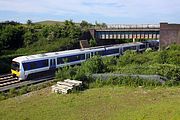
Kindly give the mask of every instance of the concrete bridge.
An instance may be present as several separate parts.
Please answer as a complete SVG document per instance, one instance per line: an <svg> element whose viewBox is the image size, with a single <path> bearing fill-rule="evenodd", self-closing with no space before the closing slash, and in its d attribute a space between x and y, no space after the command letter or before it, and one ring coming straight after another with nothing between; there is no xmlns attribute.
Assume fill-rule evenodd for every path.
<svg viewBox="0 0 180 120"><path fill-rule="evenodd" d="M143 24L139 25L123 24L113 24L111 25L107 25L107 28L97 29L91 29L90 32L91 36L97 40L97 42L104 42L116 40L129 39L159 39L160 35L160 25L158 24Z"/></svg>

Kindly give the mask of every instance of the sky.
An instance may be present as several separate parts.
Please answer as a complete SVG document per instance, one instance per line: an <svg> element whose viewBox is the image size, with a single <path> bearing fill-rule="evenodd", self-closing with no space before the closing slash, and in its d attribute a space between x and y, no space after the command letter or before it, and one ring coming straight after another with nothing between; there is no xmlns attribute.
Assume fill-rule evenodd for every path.
<svg viewBox="0 0 180 120"><path fill-rule="evenodd" d="M80 22L83 20L87 21L91 23L95 23L95 21L99 23L103 22L109 24L158 24L161 22L180 23L180 0L0 0L0 21L12 20L17 22L26 23L28 19L34 22L49 20L62 21L71 19L75 22Z"/></svg>

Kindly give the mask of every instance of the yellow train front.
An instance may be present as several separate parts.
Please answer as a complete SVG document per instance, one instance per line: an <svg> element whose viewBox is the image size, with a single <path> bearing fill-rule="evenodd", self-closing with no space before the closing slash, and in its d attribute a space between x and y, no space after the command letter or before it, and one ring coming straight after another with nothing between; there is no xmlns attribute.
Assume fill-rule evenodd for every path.
<svg viewBox="0 0 180 120"><path fill-rule="evenodd" d="M13 76L14 77L18 77L19 79L20 75L20 66L18 62L16 62L12 61L11 68L11 73Z"/></svg>
<svg viewBox="0 0 180 120"><path fill-rule="evenodd" d="M22 65L22 57L23 59L22 55L21 57L14 58L12 61L11 66L11 74L14 76L12 77L16 77L20 80L25 80L24 71Z"/></svg>

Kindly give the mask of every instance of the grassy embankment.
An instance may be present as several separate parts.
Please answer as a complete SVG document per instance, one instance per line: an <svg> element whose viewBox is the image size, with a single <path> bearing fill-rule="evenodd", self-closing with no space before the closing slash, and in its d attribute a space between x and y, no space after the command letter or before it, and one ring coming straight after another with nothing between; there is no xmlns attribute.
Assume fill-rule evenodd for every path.
<svg viewBox="0 0 180 120"><path fill-rule="evenodd" d="M12 119L21 120L44 120L77 119L122 119L152 119L157 120L155 119L171 120L169 119L178 120L180 117L180 87L174 87L166 88L160 87L153 89L122 87L113 86L115 87L105 86L103 86L105 87L90 89L76 94L63 95L59 95L51 93L49 89L43 89L39 91L34 92L27 95L19 96L15 98L11 98L0 102L0 108L2 108L0 112L1 120L14 120Z"/></svg>

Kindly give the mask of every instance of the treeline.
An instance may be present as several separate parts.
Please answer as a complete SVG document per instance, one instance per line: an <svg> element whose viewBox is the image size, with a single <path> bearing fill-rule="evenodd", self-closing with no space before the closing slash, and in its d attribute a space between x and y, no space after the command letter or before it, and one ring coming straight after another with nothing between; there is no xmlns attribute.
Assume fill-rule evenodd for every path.
<svg viewBox="0 0 180 120"><path fill-rule="evenodd" d="M9 21L1 22L0 25L0 65L1 63L0 70L0 74L6 73L6 72L10 71L10 69L11 59L18 56L23 55L35 54L48 52L64 50L79 48L80 48L79 44L79 40L84 32L88 31L90 29L88 28L101 27L106 27L106 23L97 23L94 25L83 20L81 23L75 23L71 20L65 20L64 22L53 24L43 24L33 23L30 19L29 21L28 19L27 24L22 24L18 22L13 21Z"/></svg>
<svg viewBox="0 0 180 120"><path fill-rule="evenodd" d="M95 25L94 25L83 20L81 23L75 23L71 20L67 20L64 22L60 24L55 24L45 25L32 23L32 21L28 19L27 24L22 24L17 22L11 21L7 21L0 23L0 47L1 55L3 54L7 54L7 50L16 50L20 48L24 48L19 50L19 51L23 51L23 53L29 53L33 54L35 52L39 51L40 53L44 51L45 52L61 50L68 49L72 49L75 47L79 47L78 44L78 40L84 32L88 31L89 28L100 27L98 28L106 27L108 26L104 23L97 23L96 21ZM53 46L54 41L56 45L57 46ZM63 46L65 48L60 48ZM2 51L6 51L5 53Z"/></svg>
<svg viewBox="0 0 180 120"><path fill-rule="evenodd" d="M27 24L25 25L13 22L9 22L3 23L0 24L0 50L15 50L19 48L26 47L28 47L33 44L39 41L40 42L44 42L47 44L50 42L52 42L62 38L68 38L73 40L77 40L82 33L80 26L78 26L74 23L71 21L65 21L63 25L57 25L59 24L53 25L49 25L31 24Z"/></svg>

